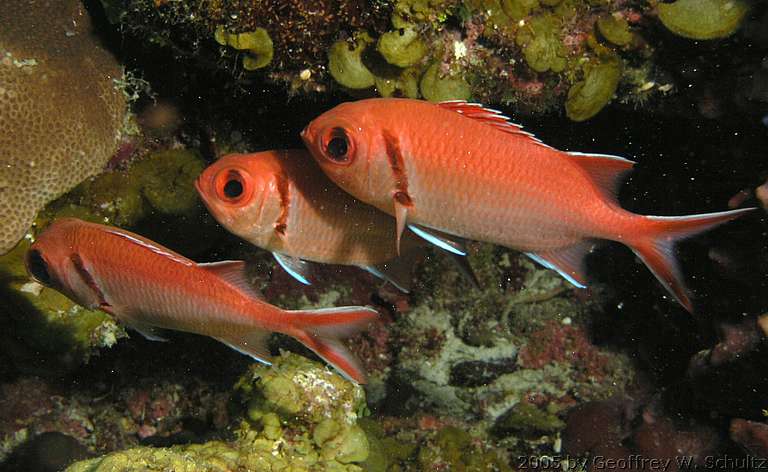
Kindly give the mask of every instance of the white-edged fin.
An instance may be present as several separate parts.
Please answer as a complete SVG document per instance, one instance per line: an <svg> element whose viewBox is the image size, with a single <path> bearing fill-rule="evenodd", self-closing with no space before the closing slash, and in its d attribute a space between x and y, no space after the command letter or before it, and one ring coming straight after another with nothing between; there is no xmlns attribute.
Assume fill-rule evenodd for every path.
<svg viewBox="0 0 768 472"><path fill-rule="evenodd" d="M161 335L162 331L161 329L149 325L141 324L134 324L129 324L130 327L142 335L142 336L151 341L164 342L168 342L168 339Z"/></svg>
<svg viewBox="0 0 768 472"><path fill-rule="evenodd" d="M378 314L375 310L364 307L343 307L304 311L289 311L284 313L290 317L291 323L299 332L295 335L296 339L310 349L329 364L335 367L340 374L349 380L359 383L365 383L366 375L358 359L346 348L341 339L354 335L365 329L377 318Z"/></svg>
<svg viewBox="0 0 768 472"><path fill-rule="evenodd" d="M599 154L595 154L575 152L568 152L567 154L574 157L573 162L580 166L590 177L599 189L608 197L612 200L616 198L620 186L626 173L630 171L636 163L632 161L618 156Z"/></svg>
<svg viewBox="0 0 768 472"><path fill-rule="evenodd" d="M309 274L311 270L308 262L296 257L289 256L275 252L272 253L278 263L288 274L301 283L307 285L311 285Z"/></svg>
<svg viewBox="0 0 768 472"><path fill-rule="evenodd" d="M585 268L585 259L595 246L592 240L585 240L571 246L551 251L543 251L535 253L526 253L526 255L543 266L556 271L571 284L578 288L586 288L586 284L587 280Z"/></svg>
<svg viewBox="0 0 768 472"><path fill-rule="evenodd" d="M467 252L463 245L459 242L453 240L442 234L438 234L417 225L412 224L407 227L418 236L432 244L448 252L461 256L466 256Z"/></svg>
<svg viewBox="0 0 768 472"><path fill-rule="evenodd" d="M246 263L243 261L220 261L222 262L204 263L199 263L197 266L211 272L224 281L248 294L249 296L260 299L263 297L256 292L252 285L248 282L246 271Z"/></svg>
<svg viewBox="0 0 768 472"><path fill-rule="evenodd" d="M267 344L271 332L260 330L252 330L240 335L234 335L223 337L216 337L217 340L237 351L252 358L257 361L271 366L271 355L268 349Z"/></svg>

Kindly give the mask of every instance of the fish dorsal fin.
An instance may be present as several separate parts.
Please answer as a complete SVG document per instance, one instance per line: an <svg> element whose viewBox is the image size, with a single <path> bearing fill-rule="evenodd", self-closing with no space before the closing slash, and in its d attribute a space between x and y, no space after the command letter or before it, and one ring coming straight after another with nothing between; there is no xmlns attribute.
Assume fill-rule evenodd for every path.
<svg viewBox="0 0 768 472"><path fill-rule="evenodd" d="M222 261L210 263L199 263L197 266L212 273L228 284L242 291L253 298L262 299L261 295L255 291L253 287L248 281L246 271L246 265L244 261Z"/></svg>
<svg viewBox="0 0 768 472"><path fill-rule="evenodd" d="M612 199L616 199L619 188L626 173L632 169L635 163L627 159L617 156L601 154L594 154L574 152L569 152L568 155L575 157L571 160L578 165L587 173L598 188L607 196Z"/></svg>
<svg viewBox="0 0 768 472"><path fill-rule="evenodd" d="M188 266L194 265L193 261L167 248L160 246L152 241L139 235L115 228L109 228L107 231L108 233L119 237L141 246L154 253L161 255Z"/></svg>
<svg viewBox="0 0 768 472"><path fill-rule="evenodd" d="M271 355L268 348L268 340L271 333L267 331L257 329L240 334L235 334L214 338L233 349L258 361L271 366Z"/></svg>
<svg viewBox="0 0 768 472"><path fill-rule="evenodd" d="M481 104L468 102L461 100L452 100L437 103L437 105L448 110L461 114L466 117L486 124L507 133L525 137L533 143L549 148L549 146L543 143L531 133L524 131L522 125L511 122L509 118L500 111L486 107Z"/></svg>
<svg viewBox="0 0 768 472"><path fill-rule="evenodd" d="M587 279L586 275L585 258L594 249L594 241L590 240L583 240L573 245L555 250L547 251L541 251L534 253L526 253L529 257L543 266L557 272L573 285L579 288L586 288Z"/></svg>

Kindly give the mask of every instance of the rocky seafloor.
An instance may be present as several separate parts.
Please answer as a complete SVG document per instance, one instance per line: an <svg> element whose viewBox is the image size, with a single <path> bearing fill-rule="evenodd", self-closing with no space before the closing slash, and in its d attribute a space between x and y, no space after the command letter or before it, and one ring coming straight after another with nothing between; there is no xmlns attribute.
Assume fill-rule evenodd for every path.
<svg viewBox="0 0 768 472"><path fill-rule="evenodd" d="M768 415L765 336L768 331L768 235L763 211L683 243L678 251L697 304L693 315L675 304L627 248L605 243L589 257L591 287L581 291L517 252L484 243L469 243L469 257L481 285L475 289L447 258L433 251L417 264L412 292L406 295L355 268L322 267L313 286L302 286L275 265L270 255L225 232L204 209L191 183L204 167L226 153L300 147L299 132L312 118L343 101L374 96L475 100L500 109L550 145L562 149L620 155L639 162L619 195L622 206L638 213L664 215L699 213L741 206L768 206L764 188L768 173L768 5L758 0L679 0L672 2L618 0L250 1L16 0L1 18L25 17L28 35L0 35L0 116L31 132L0 139L0 210L18 189L39 189L45 196L28 234L0 259L0 469L30 471L197 470L497 471L564 468L649 470L653 459L670 471L695 467L755 470L768 455ZM263 366L211 339L176 332L168 343L149 342L101 312L82 309L54 290L32 283L23 266L23 253L51 220L65 215L128 228L199 262L245 258L253 284L269 302L290 309L358 304L374 306L381 314L370 330L346 342L370 374L367 386L351 385L293 340L273 336L274 367ZM48 112L66 93L72 70L57 71L39 51L47 38L42 32L56 14L91 17L93 41L113 54L125 72L104 71L119 92L125 118L109 127L99 147L115 154L96 176L70 181L82 163L66 164L72 136L94 140L81 126L68 127L63 141ZM32 95L17 78L39 73L50 83L52 102L37 87ZM54 157L23 152L31 145L24 139L61 147ZM0 223L19 224L17 212L4 212ZM17 97L35 113L18 114Z"/></svg>

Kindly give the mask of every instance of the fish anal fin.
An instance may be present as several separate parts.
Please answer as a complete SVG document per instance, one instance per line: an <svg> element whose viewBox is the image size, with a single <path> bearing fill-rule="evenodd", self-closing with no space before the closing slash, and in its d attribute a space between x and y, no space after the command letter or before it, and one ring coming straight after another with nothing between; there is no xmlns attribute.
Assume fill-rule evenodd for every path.
<svg viewBox="0 0 768 472"><path fill-rule="evenodd" d="M311 285L311 263L297 257L290 256L276 252L272 252L274 258L283 269L296 280L305 285Z"/></svg>
<svg viewBox="0 0 768 472"><path fill-rule="evenodd" d="M222 280L247 294L253 298L261 299L263 298L253 287L248 281L246 270L246 263L243 261L221 261L210 263L199 263L198 267L208 271L214 274Z"/></svg>
<svg viewBox="0 0 768 472"><path fill-rule="evenodd" d="M268 342L271 332L262 330L252 330L246 332L224 336L216 337L217 340L237 351L252 358L257 361L271 366L271 355L268 348Z"/></svg>
<svg viewBox="0 0 768 472"><path fill-rule="evenodd" d="M133 323L133 324L128 325L133 329L150 341L167 342L169 340L162 335L162 329L151 326L150 325Z"/></svg>
<svg viewBox="0 0 768 472"><path fill-rule="evenodd" d="M451 100L438 103L436 104L443 108L460 114L466 117L483 123L493 127L501 131L524 138L532 143L549 148L550 147L543 143L531 133L524 131L522 125L511 122L509 118L497 110L485 107L481 104L468 102L461 100Z"/></svg>
<svg viewBox="0 0 768 472"><path fill-rule="evenodd" d="M569 152L568 155L573 157L572 161L584 170L589 176L594 184L598 188L608 197L612 200L616 198L622 181L625 176L633 167L635 163L627 159L618 156L599 154L590 154L573 152Z"/></svg>
<svg viewBox="0 0 768 472"><path fill-rule="evenodd" d="M594 247L594 242L590 240L584 240L566 247L548 251L541 251L534 253L525 253L531 258L545 267L556 271L573 285L579 288L586 288L587 279L586 275L585 258L591 252Z"/></svg>

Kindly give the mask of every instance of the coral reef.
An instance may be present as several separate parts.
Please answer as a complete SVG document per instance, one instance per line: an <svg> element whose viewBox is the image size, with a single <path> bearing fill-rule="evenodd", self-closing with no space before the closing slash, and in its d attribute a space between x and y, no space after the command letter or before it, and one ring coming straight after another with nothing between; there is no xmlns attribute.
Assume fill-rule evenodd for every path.
<svg viewBox="0 0 768 472"><path fill-rule="evenodd" d="M0 254L7 252L24 236L36 214L45 204L58 197L86 178L99 172L115 152L123 135L127 116L127 99L120 85L124 72L113 56L102 47L93 30L90 19L83 5L78 0L51 0L36 2L14 0L5 3L0 11L0 22L4 25L0 33L0 126L3 136L0 145Z"/></svg>
<svg viewBox="0 0 768 472"><path fill-rule="evenodd" d="M233 441L213 441L202 444L164 448L134 448L74 464L66 470L70 472L121 470L174 470L178 471L233 470L287 470L304 471L315 470L356 471L362 470L357 464L366 460L369 450L367 435L356 423L366 407L363 389L346 381L320 364L289 353L282 353L272 366L254 365L237 381L236 390L245 414L235 433L236 437Z"/></svg>
<svg viewBox="0 0 768 472"><path fill-rule="evenodd" d="M476 245L470 259L484 288L478 291L462 289L455 278L459 275L442 264L432 261L418 286L421 295L393 326L393 348L398 355L392 369L392 382L413 393L401 400L400 412L435 412L462 420L476 422L499 437L509 437L510 447L524 448L527 440L552 443L564 424L559 417L576 401L605 398L622 391L633 375L628 360L615 352L592 345L586 334L593 306L575 298L564 281L553 272L536 267L523 256L486 245ZM498 281L506 281L506 287L498 287Z"/></svg>
<svg viewBox="0 0 768 472"><path fill-rule="evenodd" d="M233 78L228 82L237 90L259 76L286 84L291 92L327 92L331 81L353 93L404 96L431 100L464 99L507 104L527 112L542 112L565 106L567 116L577 122L591 118L616 97L621 103L646 104L649 98L675 90L669 72L660 65L665 49L659 49L654 27L661 24L677 35L699 39L721 38L732 34L742 23L749 8L745 0L678 1L674 3L570 0L461 0L356 2L293 2L280 9L278 2L181 4L177 2L129 2L102 0L113 20L129 34L167 48L205 68L227 69ZM220 53L228 59L237 54L238 60L220 60L211 44L213 38L226 49ZM241 74L258 69L261 76Z"/></svg>

